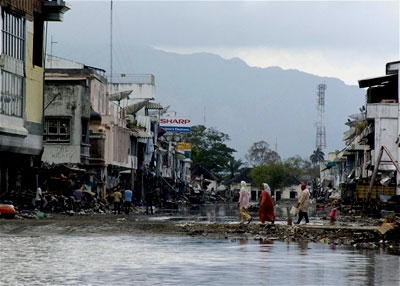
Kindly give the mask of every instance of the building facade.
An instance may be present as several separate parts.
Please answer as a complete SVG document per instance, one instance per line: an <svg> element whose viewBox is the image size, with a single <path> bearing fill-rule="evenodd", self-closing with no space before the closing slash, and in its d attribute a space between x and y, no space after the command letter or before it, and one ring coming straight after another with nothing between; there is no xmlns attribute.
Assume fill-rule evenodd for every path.
<svg viewBox="0 0 400 286"><path fill-rule="evenodd" d="M44 63L44 22L49 21L62 21L62 16L68 9L64 1L20 0L0 0L1 28L0 87L0 190L6 192L10 189L20 188L24 185L32 189L37 185L34 173L30 168L39 166L42 152L43 118L43 85ZM25 171L27 171L25 176L20 175Z"/></svg>
<svg viewBox="0 0 400 286"><path fill-rule="evenodd" d="M366 88L366 98L365 105L359 109L361 113L350 115L347 123L349 130L345 132L343 139L346 143L346 147L340 151L330 154L328 162L321 165L321 181L329 181L329 188L339 189L343 197L354 200L379 199L380 195L389 196L400 195L400 175L398 171L398 165L400 161L399 143L400 125L399 84L399 72L400 62L393 62L386 65L386 75L359 81L359 88Z"/></svg>

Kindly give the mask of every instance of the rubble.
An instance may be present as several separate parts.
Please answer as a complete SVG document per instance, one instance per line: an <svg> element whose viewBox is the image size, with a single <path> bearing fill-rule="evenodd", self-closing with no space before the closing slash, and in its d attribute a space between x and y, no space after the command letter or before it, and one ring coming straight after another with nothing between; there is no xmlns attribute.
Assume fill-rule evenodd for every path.
<svg viewBox="0 0 400 286"><path fill-rule="evenodd" d="M14 220L3 221L0 225L0 235L7 232L7 226L22 224L31 227L41 222L46 223L53 223L61 228L65 227L74 229L74 233L130 233L134 231L149 231L156 234L170 233L194 236L205 236L228 239L238 238L252 239L264 241L277 240L288 242L306 241L327 244L351 246L358 249L387 249L395 253L400 253L400 225L398 217L394 214L388 216L384 219L379 219L363 216L357 211L340 207L340 215L335 225L331 225L326 217L325 224L287 225L285 217L274 225L268 225L264 226L257 223L242 225L238 223L205 223L185 222L177 223L171 220L149 220L149 217L144 215L144 207L137 207L130 216L111 214L109 209L100 210L88 209L78 211L68 210L61 213L44 213L38 210L19 210ZM168 213L156 213L153 217L166 215ZM82 224L87 221L91 223Z"/></svg>

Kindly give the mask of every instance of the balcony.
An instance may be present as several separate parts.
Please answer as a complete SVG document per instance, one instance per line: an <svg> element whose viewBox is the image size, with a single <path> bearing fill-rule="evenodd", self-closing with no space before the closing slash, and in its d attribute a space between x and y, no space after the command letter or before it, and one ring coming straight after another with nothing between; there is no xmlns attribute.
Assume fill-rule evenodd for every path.
<svg viewBox="0 0 400 286"><path fill-rule="evenodd" d="M62 21L63 19L63 14L69 10L70 9L63 0L44 0L43 3L44 10L43 11L45 21Z"/></svg>

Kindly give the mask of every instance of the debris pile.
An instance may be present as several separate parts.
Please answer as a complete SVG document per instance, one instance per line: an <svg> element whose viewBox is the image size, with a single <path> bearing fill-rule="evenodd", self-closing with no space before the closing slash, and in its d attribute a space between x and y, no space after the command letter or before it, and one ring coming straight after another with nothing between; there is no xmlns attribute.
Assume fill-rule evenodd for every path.
<svg viewBox="0 0 400 286"><path fill-rule="evenodd" d="M395 215L391 221L392 228L384 233L381 233L377 227L354 227L350 226L344 227L327 225L325 226L301 225L288 226L284 225L270 225L262 226L258 224L243 225L237 224L200 224L188 223L181 225L183 231L189 235L196 236L198 235L229 238L244 237L251 239L262 240L266 241L271 240L279 240L287 242L297 242L302 241L340 245L346 245L361 249L388 249L396 253L400 252L400 226Z"/></svg>

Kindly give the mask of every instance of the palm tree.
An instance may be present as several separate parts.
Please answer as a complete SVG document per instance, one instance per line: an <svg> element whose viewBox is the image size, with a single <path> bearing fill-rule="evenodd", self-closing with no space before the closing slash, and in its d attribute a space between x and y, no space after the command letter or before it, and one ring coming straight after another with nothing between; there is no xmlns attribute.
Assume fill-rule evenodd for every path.
<svg viewBox="0 0 400 286"><path fill-rule="evenodd" d="M314 166L318 164L319 163L324 161L324 157L325 155L323 151L318 147L313 153L310 157L310 159L312 163Z"/></svg>
<svg viewBox="0 0 400 286"><path fill-rule="evenodd" d="M228 168L230 173L230 178L234 178L236 173L238 173L243 164L243 161L241 159L237 160L236 161L234 157L231 157L228 164Z"/></svg>

